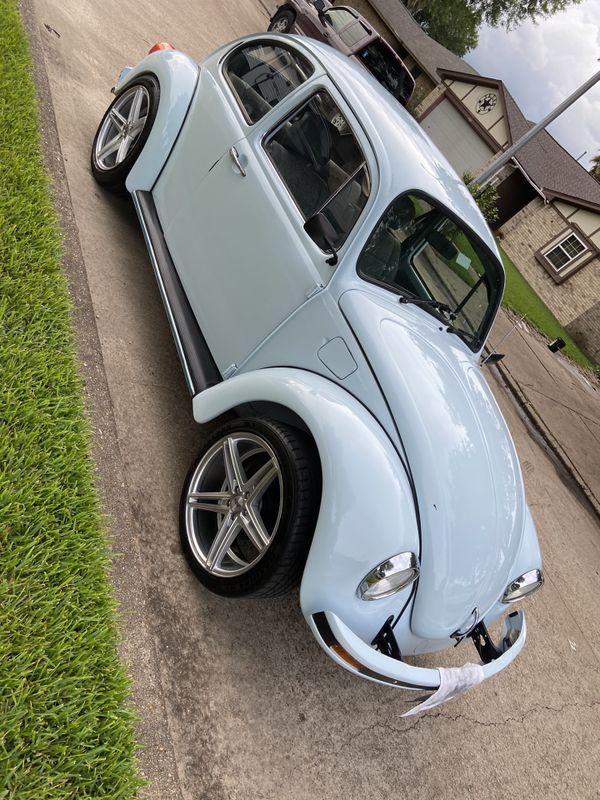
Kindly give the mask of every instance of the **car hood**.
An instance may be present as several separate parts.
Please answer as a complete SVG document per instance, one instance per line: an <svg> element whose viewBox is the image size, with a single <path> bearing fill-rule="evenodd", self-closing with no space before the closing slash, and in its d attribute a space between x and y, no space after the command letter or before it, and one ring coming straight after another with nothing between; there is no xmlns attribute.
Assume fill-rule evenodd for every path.
<svg viewBox="0 0 600 800"><path fill-rule="evenodd" d="M520 468L510 433L482 373L462 342L430 315L415 306L399 305L395 298L386 299L367 290L349 290L340 297L340 305L376 375L396 423L414 479L422 528L421 574L412 615L412 630L421 637L436 639L470 628L477 615L480 619L500 597L509 581L524 530L525 502Z"/></svg>

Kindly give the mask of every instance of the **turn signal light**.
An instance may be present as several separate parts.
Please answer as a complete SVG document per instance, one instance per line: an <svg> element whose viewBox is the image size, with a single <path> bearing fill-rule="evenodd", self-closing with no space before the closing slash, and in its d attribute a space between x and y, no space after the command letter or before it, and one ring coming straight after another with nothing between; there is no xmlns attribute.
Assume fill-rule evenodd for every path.
<svg viewBox="0 0 600 800"><path fill-rule="evenodd" d="M155 52L162 50L174 50L175 48L170 43L166 42L158 42L153 45L148 51L148 55Z"/></svg>

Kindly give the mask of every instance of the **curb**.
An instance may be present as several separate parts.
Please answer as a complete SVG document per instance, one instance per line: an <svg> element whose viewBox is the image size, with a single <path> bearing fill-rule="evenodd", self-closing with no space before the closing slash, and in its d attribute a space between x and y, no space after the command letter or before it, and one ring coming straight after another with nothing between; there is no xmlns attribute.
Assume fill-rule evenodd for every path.
<svg viewBox="0 0 600 800"><path fill-rule="evenodd" d="M590 489L586 482L564 449L552 433L531 401L524 392L506 365L499 361L494 367L528 419L535 429L543 438L548 447L585 496L596 516L600 519L600 501Z"/></svg>

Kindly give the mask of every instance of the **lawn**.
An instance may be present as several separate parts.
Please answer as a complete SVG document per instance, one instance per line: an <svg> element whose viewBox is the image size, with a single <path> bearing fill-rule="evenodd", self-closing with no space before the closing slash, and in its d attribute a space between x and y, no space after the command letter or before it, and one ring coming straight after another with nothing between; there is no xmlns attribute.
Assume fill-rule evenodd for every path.
<svg viewBox="0 0 600 800"><path fill-rule="evenodd" d="M561 351L574 361L582 366L593 369L595 365L577 346L548 308L534 291L505 252L500 248L506 272L506 288L502 304L521 316L525 315L528 321L550 340L560 337L566 342L566 347Z"/></svg>
<svg viewBox="0 0 600 800"><path fill-rule="evenodd" d="M0 798L19 800L133 798L140 784L135 771L134 723L128 704L128 682L117 655L115 609L107 579L107 553L105 535L94 487L80 383L75 362L67 285L60 268L61 242L41 161L37 110L27 45L15 0L0 0L0 417Z"/></svg>

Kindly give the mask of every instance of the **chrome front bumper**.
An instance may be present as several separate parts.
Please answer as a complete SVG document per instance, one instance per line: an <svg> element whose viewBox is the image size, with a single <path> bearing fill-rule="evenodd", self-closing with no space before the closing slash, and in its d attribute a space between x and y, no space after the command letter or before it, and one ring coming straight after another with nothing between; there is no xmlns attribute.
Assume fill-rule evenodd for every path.
<svg viewBox="0 0 600 800"><path fill-rule="evenodd" d="M438 690L442 682L441 669L417 667L383 654L364 642L357 636L333 612L318 612L307 620L318 641L331 658L347 670L357 675L383 684L414 691L431 693ZM523 611L517 611L510 614L505 618L501 636L501 655L489 663L481 664L476 668L481 670L480 679L486 679L498 673L514 660L523 647L526 637L526 625Z"/></svg>

